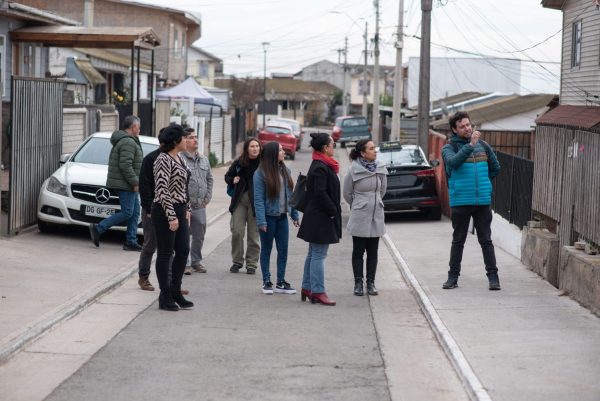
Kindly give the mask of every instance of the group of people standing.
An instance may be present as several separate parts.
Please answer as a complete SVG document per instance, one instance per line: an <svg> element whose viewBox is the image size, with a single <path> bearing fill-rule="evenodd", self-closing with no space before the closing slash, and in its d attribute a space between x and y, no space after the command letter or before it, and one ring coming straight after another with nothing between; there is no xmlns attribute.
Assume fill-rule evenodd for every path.
<svg viewBox="0 0 600 401"><path fill-rule="evenodd" d="M312 133L310 145L313 149L312 162L307 175L305 190L307 195L307 203L300 223L298 211L288 205L294 189L294 182L284 161L285 153L279 142L271 142L262 147L259 140L253 137L247 138L244 144L242 155L232 163L225 177L231 197L232 265L230 271L237 274L245 265L247 274L255 274L259 260L263 278L262 293L267 294L279 293L295 295L296 291L285 279L287 263L289 238L289 217L299 230L297 236L308 243L308 251L305 261L300 299L332 306L337 304L328 298L325 289L325 262L330 245L338 243L342 237L341 187L339 176L339 163L334 158L335 143L330 135L323 133ZM373 142L364 140L357 143L350 156L353 162L344 182L344 199L352 206L347 231L352 236L354 245L352 263L355 281L354 295L364 296L363 279L364 275L363 260L365 250L367 254L367 289L369 294L378 295L374 285L379 237L385 233L382 198L385 193L387 169L375 159L377 154ZM274 290L269 267L274 241L277 249L277 278ZM244 235L245 231L247 235L246 255L244 260Z"/></svg>

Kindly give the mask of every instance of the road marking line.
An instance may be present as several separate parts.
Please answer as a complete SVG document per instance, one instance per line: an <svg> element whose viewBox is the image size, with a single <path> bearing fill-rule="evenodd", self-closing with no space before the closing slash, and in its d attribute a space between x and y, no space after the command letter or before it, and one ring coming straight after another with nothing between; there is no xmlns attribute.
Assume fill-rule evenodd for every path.
<svg viewBox="0 0 600 401"><path fill-rule="evenodd" d="M383 238L389 250L392 254L400 271L410 287L438 340L454 367L466 390L471 400L478 401L492 401L491 397L478 378L458 345L445 325L425 292L405 261L392 240L387 233L381 238Z"/></svg>

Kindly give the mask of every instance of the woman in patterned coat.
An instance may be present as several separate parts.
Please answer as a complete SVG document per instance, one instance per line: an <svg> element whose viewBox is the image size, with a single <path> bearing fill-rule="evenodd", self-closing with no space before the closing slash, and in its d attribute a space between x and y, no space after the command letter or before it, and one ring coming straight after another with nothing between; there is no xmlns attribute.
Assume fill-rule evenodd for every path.
<svg viewBox="0 0 600 401"><path fill-rule="evenodd" d="M152 206L151 218L155 231L157 247L156 273L160 288L159 303L159 309L171 311L176 311L180 308L189 308L195 305L184 298L181 292L181 283L190 247L189 222L191 210L188 192L188 185L191 173L185 162L178 154L186 148L184 137L190 134L179 125L169 125L159 136L161 153L154 162L155 196ZM174 252L175 254L172 264L172 280L170 285L168 275L170 259Z"/></svg>

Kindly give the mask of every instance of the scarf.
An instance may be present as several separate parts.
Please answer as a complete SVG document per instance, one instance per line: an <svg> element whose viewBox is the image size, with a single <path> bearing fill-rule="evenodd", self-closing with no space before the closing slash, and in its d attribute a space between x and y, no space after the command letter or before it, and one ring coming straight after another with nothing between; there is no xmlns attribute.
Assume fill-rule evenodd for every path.
<svg viewBox="0 0 600 401"><path fill-rule="evenodd" d="M315 151L313 149L312 159L320 161L324 163L329 167L337 174L339 173L339 162L325 154L321 152Z"/></svg>
<svg viewBox="0 0 600 401"><path fill-rule="evenodd" d="M366 169L371 172L374 172L376 168L377 164L377 161L375 160L371 162L367 162L360 156L359 155L358 159L362 166Z"/></svg>

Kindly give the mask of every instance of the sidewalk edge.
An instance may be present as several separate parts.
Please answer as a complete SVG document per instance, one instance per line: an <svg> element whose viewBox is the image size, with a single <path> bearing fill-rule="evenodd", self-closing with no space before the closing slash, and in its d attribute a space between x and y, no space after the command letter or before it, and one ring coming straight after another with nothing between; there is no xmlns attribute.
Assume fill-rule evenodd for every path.
<svg viewBox="0 0 600 401"><path fill-rule="evenodd" d="M8 360L22 349L32 343L44 334L63 321L74 316L104 295L119 286L138 271L138 262L134 262L127 270L98 288L82 299L78 300L69 306L64 310L54 315L34 326L8 343L0 349L0 366L6 364ZM207 227L211 226L230 210L227 208L209 218L207 222Z"/></svg>
<svg viewBox="0 0 600 401"><path fill-rule="evenodd" d="M430 300L392 240L386 233L382 238L385 242L389 250L392 254L400 271L409 285L438 340L455 369L471 400L476 401L491 401L491 398L468 362L465 356L438 314Z"/></svg>

